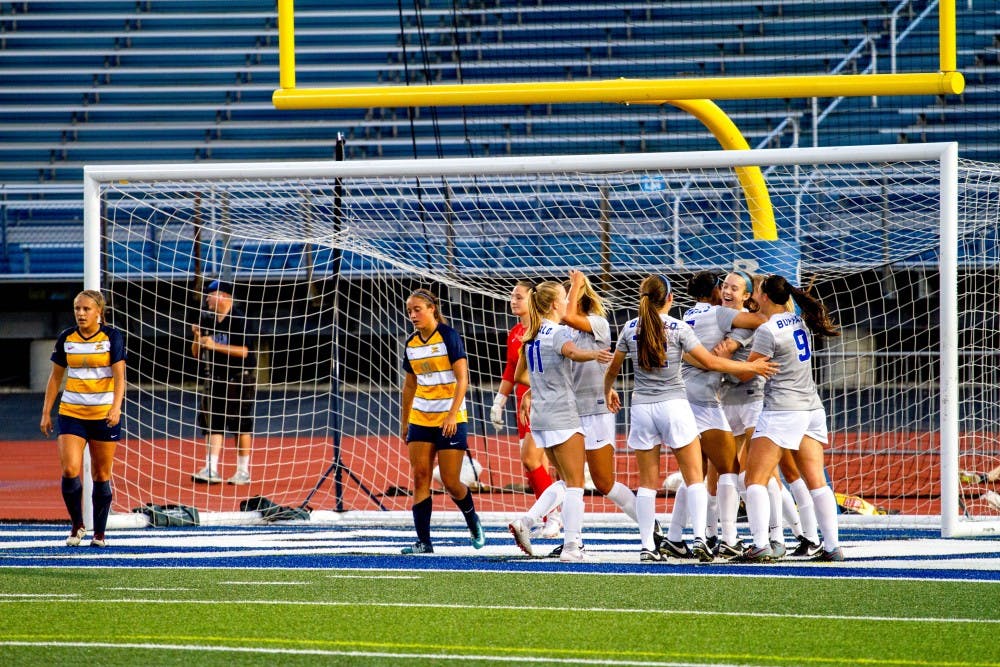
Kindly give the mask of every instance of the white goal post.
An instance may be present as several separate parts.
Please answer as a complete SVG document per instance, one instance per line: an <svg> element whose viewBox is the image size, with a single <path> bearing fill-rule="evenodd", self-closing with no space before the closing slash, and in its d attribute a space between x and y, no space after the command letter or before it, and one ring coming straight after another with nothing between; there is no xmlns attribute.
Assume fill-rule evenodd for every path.
<svg viewBox="0 0 1000 667"><path fill-rule="evenodd" d="M450 321L463 335L470 355L471 450L479 509L513 513L530 504L518 458L511 400L507 428L498 432L488 422L488 408L500 379L506 333L515 322L507 310L507 296L516 279L564 279L570 267L586 271L611 307L613 332L635 312L637 282L648 273L663 273L675 281L679 308L688 305L682 286L694 272L742 267L784 273L828 302L845 335L819 348L816 375L831 420L830 469L834 491L868 500L880 510L857 521L889 527L938 525L944 537L1000 531L1000 514L988 501L989 485L960 483L959 471L1000 465L997 351L998 201L1000 182L996 167L960 161L956 143L789 149L513 158L87 166L85 170L85 287L107 292L112 325L123 328L131 355L122 460L116 469L116 513L149 503L180 503L228 517L245 497L263 495L282 504L333 510L408 510L406 454L397 434L400 378L399 349L408 330L402 301L417 286L436 291ZM197 361L190 358L190 326L201 310L204 286L217 277L234 285L235 299L260 326L251 485L194 485L189 475L204 464L204 444L196 422L201 388ZM775 211L779 241L755 240L734 167L763 168ZM619 477L634 487L635 466L624 445L627 413L619 418ZM231 468L236 453L227 435L221 460ZM612 511L596 497L588 510Z"/></svg>

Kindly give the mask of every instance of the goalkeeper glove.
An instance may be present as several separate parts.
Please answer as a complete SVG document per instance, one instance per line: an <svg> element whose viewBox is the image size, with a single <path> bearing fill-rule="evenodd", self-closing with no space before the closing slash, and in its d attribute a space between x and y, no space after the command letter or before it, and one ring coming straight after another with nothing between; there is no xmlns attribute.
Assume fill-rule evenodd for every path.
<svg viewBox="0 0 1000 667"><path fill-rule="evenodd" d="M504 411L504 407L510 395L499 393L494 397L493 405L490 411L490 420L498 431L505 426Z"/></svg>

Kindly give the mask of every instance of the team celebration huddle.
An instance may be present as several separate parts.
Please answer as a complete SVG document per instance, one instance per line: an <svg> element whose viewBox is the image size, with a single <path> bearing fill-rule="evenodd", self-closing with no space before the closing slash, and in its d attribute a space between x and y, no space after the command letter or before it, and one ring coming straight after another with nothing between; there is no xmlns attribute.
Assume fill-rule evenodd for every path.
<svg viewBox="0 0 1000 667"><path fill-rule="evenodd" d="M670 316L675 288L664 275L647 275L636 294L638 316L623 325L612 352L612 332L604 303L584 273L573 270L565 283L519 281L510 292L511 313L521 320L508 334L506 368L491 410L491 421L501 428L509 395L515 396L521 460L536 502L508 526L516 545L529 556L538 556L531 538L563 536L563 543L549 554L565 562L585 562L595 557L584 549L585 478L638 526L638 560L650 563L678 559L763 563L789 556L821 561L842 561L835 496L826 481L823 447L827 444L827 418L813 380L812 337L839 335L823 303L778 275L756 277L739 270L726 274L700 272L689 280L686 292L697 301L680 319ZM405 342L402 433L408 448L413 488L413 516L417 539L403 554L432 553L430 483L436 457L442 485L466 519L473 547L482 548L486 538L469 489L460 477L467 446L466 392L469 384L468 360L460 333L446 324L436 295L419 288L405 302L414 331ZM633 371L627 444L639 470L636 492L615 478L616 415L624 405L614 385L627 360ZM682 478L666 533L657 519L655 501L663 484L660 454L665 447L673 453ZM745 505L751 540L746 545L736 531L741 497ZM790 553L784 542L785 523L799 543ZM694 536L689 545L682 534L688 524Z"/></svg>

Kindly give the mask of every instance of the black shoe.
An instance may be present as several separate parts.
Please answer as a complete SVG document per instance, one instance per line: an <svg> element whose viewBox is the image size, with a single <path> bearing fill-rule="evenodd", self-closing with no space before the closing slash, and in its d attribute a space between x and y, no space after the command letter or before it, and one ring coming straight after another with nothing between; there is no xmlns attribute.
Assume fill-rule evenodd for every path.
<svg viewBox="0 0 1000 667"><path fill-rule="evenodd" d="M840 562L844 561L844 555L841 548L837 546L837 548L829 551L825 550L822 550L816 555L809 559L813 562Z"/></svg>
<svg viewBox="0 0 1000 667"><path fill-rule="evenodd" d="M809 539L804 536L798 536L797 539L799 543L797 547L790 553L790 557L805 557L810 558L816 555L822 550L820 544L816 543L812 543Z"/></svg>
<svg viewBox="0 0 1000 667"><path fill-rule="evenodd" d="M658 551L663 555L681 559L692 559L696 557L688 546L683 540L675 542L668 539L664 539Z"/></svg>
<svg viewBox="0 0 1000 667"><path fill-rule="evenodd" d="M711 536L706 539L706 543L713 555L718 555L719 551L719 547L720 541L717 536Z"/></svg>
<svg viewBox="0 0 1000 667"><path fill-rule="evenodd" d="M416 541L412 546L402 548L401 554L405 555L422 554L430 554L434 552L432 545L428 543L424 543L420 541Z"/></svg>
<svg viewBox="0 0 1000 667"><path fill-rule="evenodd" d="M731 560L730 562L737 563L771 563L773 559L770 547L762 547L751 546L745 549L744 553L740 556Z"/></svg>
<svg viewBox="0 0 1000 667"><path fill-rule="evenodd" d="M661 548L662 543L665 541L665 536L662 531L662 529L658 521L654 519L653 535L654 545L655 550L662 553Z"/></svg>
<svg viewBox="0 0 1000 667"><path fill-rule="evenodd" d="M724 542L720 542L717 554L717 556L726 560L731 560L742 556L746 548L742 542L738 541L732 545Z"/></svg>
<svg viewBox="0 0 1000 667"><path fill-rule="evenodd" d="M657 551L651 551L647 549L642 549L640 553L639 559L641 563L657 562L661 562L667 559Z"/></svg>
<svg viewBox="0 0 1000 667"><path fill-rule="evenodd" d="M714 562L714 556L711 550L708 546L705 540L698 538L692 542L691 551L698 560L703 563Z"/></svg>
<svg viewBox="0 0 1000 667"><path fill-rule="evenodd" d="M563 545L561 544L553 549L547 556L549 558L560 558L562 554L563 549Z"/></svg>

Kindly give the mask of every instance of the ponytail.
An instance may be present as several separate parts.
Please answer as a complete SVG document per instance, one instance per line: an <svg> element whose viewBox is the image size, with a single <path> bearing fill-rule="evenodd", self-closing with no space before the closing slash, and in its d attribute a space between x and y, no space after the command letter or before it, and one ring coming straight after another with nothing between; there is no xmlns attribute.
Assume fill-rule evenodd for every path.
<svg viewBox="0 0 1000 667"><path fill-rule="evenodd" d="M547 281L529 288L529 297L528 301L529 307L529 322L521 342L529 342L536 337L541 326L542 319L548 314L559 295L560 284L552 281ZM523 345L520 352L524 353Z"/></svg>
<svg viewBox="0 0 1000 667"><path fill-rule="evenodd" d="M659 312L665 305L670 292L670 283L665 277L658 275L651 275L646 277L640 285L639 314L637 337L637 353L639 365L643 370L650 371L663 367L666 360L666 335Z"/></svg>
<svg viewBox="0 0 1000 667"><path fill-rule="evenodd" d="M814 334L824 337L834 337L840 335L838 328L831 319L827 307L820 300L807 292L791 285L785 278L779 275L771 275L764 280L761 286L762 292L768 295L769 299L778 305L786 305L791 298L802 313L802 318L806 325Z"/></svg>

